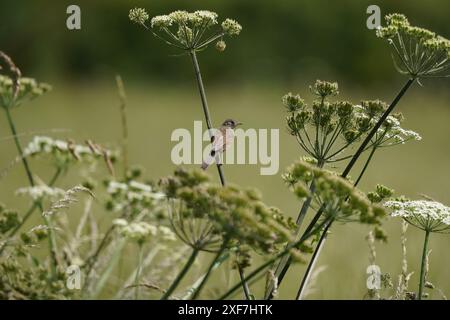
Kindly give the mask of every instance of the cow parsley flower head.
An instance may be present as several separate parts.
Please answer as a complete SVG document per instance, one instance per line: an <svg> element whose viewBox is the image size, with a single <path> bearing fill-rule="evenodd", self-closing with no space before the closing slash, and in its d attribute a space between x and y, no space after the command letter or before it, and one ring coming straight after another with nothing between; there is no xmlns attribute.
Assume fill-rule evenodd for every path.
<svg viewBox="0 0 450 320"><path fill-rule="evenodd" d="M204 10L200 10L193 12L182 11L178 10L166 15L161 15L153 17L150 24L150 31L158 38L170 45L179 49L191 51L195 51L203 49L212 43L216 43L216 48L220 51L224 51L226 45L222 38L225 36L237 36L243 28L237 22L231 19L226 19L219 28L218 16L215 12ZM135 22L142 25L146 28L145 21L149 18L144 13L143 9L133 9L130 13L130 19Z"/></svg>
<svg viewBox="0 0 450 320"><path fill-rule="evenodd" d="M34 201L41 201L45 199L53 200L58 198L64 195L65 191L61 189L47 186L48 185L41 185L37 186L31 187L26 187L20 188L16 191L16 195L23 196L28 196Z"/></svg>
<svg viewBox="0 0 450 320"><path fill-rule="evenodd" d="M266 206L261 200L259 193L252 190L245 189L235 186L222 187L211 183L208 177L205 181L203 174L196 171L186 171L182 169L178 169L173 176L162 179L161 184L166 194L170 195L169 203L171 212L171 222L174 231L181 240L197 250L210 251L217 251L224 243L229 247L234 247L238 244L250 247L258 252L273 253L281 246L290 240L295 224L292 220L283 216L277 209Z"/></svg>
<svg viewBox="0 0 450 320"><path fill-rule="evenodd" d="M396 217L400 217L404 219L409 223L424 231L442 233L450 232L450 208L438 202L427 200L416 200L414 201L387 201L384 205L392 210L391 216Z"/></svg>
<svg viewBox="0 0 450 320"><path fill-rule="evenodd" d="M150 185L133 180L129 180L125 182L115 181L114 180L106 182L106 190L110 197L106 204L107 209L116 212L126 210L133 216L138 214L146 209L152 209L153 211L165 196L163 193L154 190Z"/></svg>
<svg viewBox="0 0 450 320"><path fill-rule="evenodd" d="M144 222L132 222L122 227L120 231L122 235L128 238L141 244L152 237L156 236L158 231L157 227L148 223Z"/></svg>
<svg viewBox="0 0 450 320"><path fill-rule="evenodd" d="M416 79L428 77L445 76L449 76L446 72L450 66L450 42L449 40L426 29L410 25L408 20L403 14L390 14L385 17L387 24L385 27L379 27L376 31L377 37L385 39L390 44L394 51L395 57L394 62L399 72L403 74L407 74Z"/></svg>
<svg viewBox="0 0 450 320"><path fill-rule="evenodd" d="M167 28L171 26L174 20L170 16L164 15L159 15L161 16L156 16L151 19L151 28L163 29Z"/></svg>
<svg viewBox="0 0 450 320"><path fill-rule="evenodd" d="M146 24L145 23L149 18L149 16L145 9L141 8L134 8L129 11L129 19L133 22L142 25Z"/></svg>
<svg viewBox="0 0 450 320"><path fill-rule="evenodd" d="M84 145L75 143L73 140L64 140L56 139L46 136L35 136L24 149L23 153L25 157L43 157L51 159L57 168L66 169L68 165L78 162L91 162L100 160L105 161L108 167L115 161L117 156L116 152L103 148L91 142L87 143Z"/></svg>
<svg viewBox="0 0 450 320"><path fill-rule="evenodd" d="M401 127L401 123L404 119L401 114L389 115L386 120L383 124L377 131L372 140L373 146L380 147L384 147L400 145L404 144L409 141L421 141L422 139L420 134L412 130L405 129ZM376 117L374 121L378 121Z"/></svg>
<svg viewBox="0 0 450 320"><path fill-rule="evenodd" d="M34 99L50 91L52 86L46 83L38 83L35 79L23 77L19 78L18 83L19 87L16 95L14 99L14 90L13 81L10 77L0 74L0 107L6 108L9 107L15 107L19 106L23 103Z"/></svg>
<svg viewBox="0 0 450 320"><path fill-rule="evenodd" d="M223 21L221 25L223 30L227 35L231 36L235 36L239 35L242 30L242 26L236 21L232 19L225 19L227 20Z"/></svg>

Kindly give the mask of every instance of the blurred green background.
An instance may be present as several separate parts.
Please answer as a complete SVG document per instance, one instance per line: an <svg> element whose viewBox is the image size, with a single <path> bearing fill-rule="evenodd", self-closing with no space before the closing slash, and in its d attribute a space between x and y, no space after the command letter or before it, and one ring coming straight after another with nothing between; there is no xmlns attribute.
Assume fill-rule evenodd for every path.
<svg viewBox="0 0 450 320"><path fill-rule="evenodd" d="M286 132L280 97L288 91L300 92L307 101L312 99L307 87L316 79L339 81L341 98L356 102L362 99L379 99L390 101L406 80L395 71L387 45L366 28L366 7L371 4L379 4L383 13L404 12L412 23L428 28L447 37L450 2L446 0L420 1L273 1L260 0L182 1L78 1L21 0L0 2L0 49L11 55L24 74L52 84L55 89L49 94L13 112L24 143L30 140L32 131L40 131L59 138L72 137L79 141L90 138L106 145L116 145L120 140L120 120L114 76L119 72L124 79L128 97L128 110L130 130L130 160L146 167L146 176L153 179L169 174L175 168L170 159L172 129L183 127L191 129L194 121L203 119L199 99L190 61L128 21L128 9L137 6L145 7L151 15L164 14L176 9L209 9L217 12L221 18L230 17L239 21L244 27L241 36L228 41L226 52L220 53L211 48L199 54L213 119L216 125L226 117L234 117L243 122L247 128L280 128L280 174L272 176L259 176L259 166L243 165L227 166L225 172L228 180L241 185L256 186L262 190L267 203L280 207L287 215L296 216L299 204L282 182L280 176L285 167L303 154L294 141ZM417 198L424 193L450 206L449 80L425 80L422 87L416 84L398 106L407 118L405 126L420 133L424 140L378 152L361 185L362 190L370 191L378 183L382 183L409 197ZM307 298L332 299L361 299L366 291L368 252L364 239L369 229L356 225L341 225L335 224L317 265L328 267L317 279L314 292ZM430 280L450 295L449 252L450 236L434 234L431 238L431 265ZM400 222L394 219L387 223L390 243L378 245L378 262L382 271L397 276L401 269ZM27 204L14 196L14 190L26 183L23 169L16 164L0 182L0 201L23 210ZM416 289L423 233L410 227L408 234L408 259L414 274L411 281L411 289ZM0 116L0 168L7 168L17 155L4 119ZM66 7L70 4L79 4L82 14L82 28L79 32L66 30ZM280 298L292 298L297 289L297 282L304 266L295 266L280 289ZM43 163L33 162L33 167L42 179L47 180L51 169ZM61 182L60 187L72 187L78 177L68 176ZM222 286L219 272L215 277L217 286ZM49 133L53 129L64 129L69 131ZM107 224L104 212L99 214Z"/></svg>

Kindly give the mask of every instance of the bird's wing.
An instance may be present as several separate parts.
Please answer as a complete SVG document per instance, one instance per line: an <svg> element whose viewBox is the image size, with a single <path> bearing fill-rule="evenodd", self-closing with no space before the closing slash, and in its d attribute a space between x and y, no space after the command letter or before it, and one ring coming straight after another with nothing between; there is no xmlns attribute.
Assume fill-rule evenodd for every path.
<svg viewBox="0 0 450 320"><path fill-rule="evenodd" d="M217 133L213 136L214 138L212 144L212 150L218 152L223 150L225 141L227 139L224 139L224 135L221 131L217 131Z"/></svg>

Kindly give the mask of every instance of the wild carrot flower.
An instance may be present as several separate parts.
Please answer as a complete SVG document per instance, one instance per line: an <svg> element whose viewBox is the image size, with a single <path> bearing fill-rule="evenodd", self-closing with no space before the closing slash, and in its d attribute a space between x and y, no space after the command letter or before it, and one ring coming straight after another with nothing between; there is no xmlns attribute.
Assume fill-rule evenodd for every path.
<svg viewBox="0 0 450 320"><path fill-rule="evenodd" d="M410 75L413 79L420 78L443 76L449 76L446 72L450 65L450 42L449 40L426 29L410 25L405 15L393 13L386 16L387 26L378 28L375 34L381 38L386 39L393 49L397 60L394 61L400 73Z"/></svg>
<svg viewBox="0 0 450 320"><path fill-rule="evenodd" d="M430 233L450 233L450 208L436 201L422 200L408 201L401 199L402 200L388 201L384 205L392 210L391 216L396 217L400 217L409 223L425 232L424 244L423 247L420 278L417 298L420 300L425 296L423 290L426 285L426 276L428 268L428 246Z"/></svg>
<svg viewBox="0 0 450 320"><path fill-rule="evenodd" d="M413 201L387 201L384 205L392 210L391 216L396 217L400 217L416 227L425 231L443 233L450 232L450 208L438 202L426 200L417 200Z"/></svg>
<svg viewBox="0 0 450 320"><path fill-rule="evenodd" d="M199 51L217 40L216 47L219 51L224 51L226 47L223 37L228 36L237 36L241 32L242 28L235 20L229 19L224 20L221 24L221 29L217 28L218 22L218 17L217 13L205 10L199 10L194 12L180 11L175 11L167 15L162 15L156 16L151 19L150 26L147 26L148 15L144 9L138 8L130 10L129 17L131 21L141 25L147 29L150 29L155 36L161 39L168 44L177 48L190 51Z"/></svg>

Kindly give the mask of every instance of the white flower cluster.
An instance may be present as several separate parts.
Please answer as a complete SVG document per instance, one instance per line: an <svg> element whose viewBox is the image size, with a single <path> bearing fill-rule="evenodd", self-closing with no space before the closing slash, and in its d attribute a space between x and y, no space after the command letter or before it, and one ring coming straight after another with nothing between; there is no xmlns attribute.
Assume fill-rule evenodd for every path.
<svg viewBox="0 0 450 320"><path fill-rule="evenodd" d="M113 200L113 211L119 211L123 209L123 208L131 203L138 203L144 206L147 204L153 204L156 202L165 198L165 194L160 192L155 192L150 185L149 185L132 180L127 183L120 182L116 181L110 181L107 186L107 192L112 196Z"/></svg>
<svg viewBox="0 0 450 320"><path fill-rule="evenodd" d="M401 217L417 227L434 232L442 232L450 229L450 208L438 202L426 200L418 200L414 201L388 201L383 205L393 210L391 216L396 217Z"/></svg>
<svg viewBox="0 0 450 320"><path fill-rule="evenodd" d="M124 236L128 238L141 244L150 239L158 236L161 240L170 241L175 241L176 237L169 227L161 226L156 226L143 221L137 222L133 222L129 223L124 219L115 219L113 222L114 225L120 228L120 233Z"/></svg>
<svg viewBox="0 0 450 320"><path fill-rule="evenodd" d="M100 157L103 155L94 152L87 146L77 144L66 141L54 139L50 137L46 136L35 136L31 142L25 147L24 152L24 157L31 156L42 154L51 154L55 152L58 152L69 155L72 155L77 158L90 157Z"/></svg>
<svg viewBox="0 0 450 320"><path fill-rule="evenodd" d="M16 195L23 196L29 196L35 201L41 200L46 198L49 199L55 199L64 195L65 191L61 189L57 188L53 188L46 185L39 185L41 186L27 187L20 188L16 191Z"/></svg>
<svg viewBox="0 0 450 320"><path fill-rule="evenodd" d="M241 25L236 21L232 19L226 19L220 24L221 30L217 28L219 24L217 13L206 10L200 10L193 12L189 12L182 10L178 10L165 15L154 16L151 20L150 25L153 34L165 42L165 43L183 50L200 50L206 47L211 43L216 42L216 48L220 51L224 51L226 47L223 36L235 36L239 35L242 29ZM130 11L129 19L141 25L148 29L145 23L148 17L144 9L135 8ZM211 29L214 32L206 32ZM215 32L213 27L216 27Z"/></svg>
<svg viewBox="0 0 450 320"><path fill-rule="evenodd" d="M402 128L399 120L392 116L388 116L386 120L388 130L384 133L387 128L380 128L378 131L378 135L384 135L384 141L388 142L382 145L388 145L403 144L408 141L413 140L417 141L421 141L422 137L416 132L412 130L407 130Z"/></svg>

